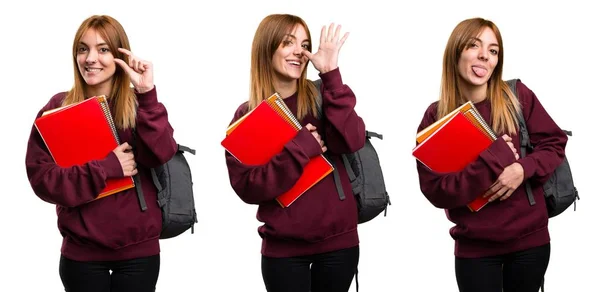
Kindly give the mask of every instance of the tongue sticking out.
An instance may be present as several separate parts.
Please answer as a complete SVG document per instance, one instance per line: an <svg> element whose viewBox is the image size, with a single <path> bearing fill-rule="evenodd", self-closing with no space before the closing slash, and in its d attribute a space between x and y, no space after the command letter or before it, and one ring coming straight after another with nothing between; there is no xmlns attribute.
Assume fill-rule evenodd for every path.
<svg viewBox="0 0 600 292"><path fill-rule="evenodd" d="M487 70L483 68L477 67L472 67L473 72L479 77L483 77L487 74Z"/></svg>

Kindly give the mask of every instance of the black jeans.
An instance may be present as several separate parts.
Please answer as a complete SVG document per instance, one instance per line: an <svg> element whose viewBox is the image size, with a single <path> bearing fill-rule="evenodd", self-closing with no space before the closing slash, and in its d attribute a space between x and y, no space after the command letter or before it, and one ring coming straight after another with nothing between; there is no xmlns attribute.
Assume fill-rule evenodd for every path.
<svg viewBox="0 0 600 292"><path fill-rule="evenodd" d="M59 271L62 282L66 292L151 292L155 291L155 287L158 279L160 264L160 254L155 256L119 261L105 261L81 262L68 259L62 256L60 257Z"/></svg>
<svg viewBox="0 0 600 292"><path fill-rule="evenodd" d="M268 292L336 292L347 292L357 271L359 256L359 246L355 247L321 254L306 256L283 258L262 257L262 274L265 285Z"/></svg>
<svg viewBox="0 0 600 292"><path fill-rule="evenodd" d="M537 292L540 288L549 262L550 254L550 244L504 255L481 258L456 258L455 263L456 276L459 289L462 292Z"/></svg>

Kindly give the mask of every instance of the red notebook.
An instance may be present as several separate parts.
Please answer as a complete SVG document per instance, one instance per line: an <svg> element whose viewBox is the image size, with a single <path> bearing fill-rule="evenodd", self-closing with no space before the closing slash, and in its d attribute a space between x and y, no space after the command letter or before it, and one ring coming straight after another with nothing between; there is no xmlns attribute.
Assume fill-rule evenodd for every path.
<svg viewBox="0 0 600 292"><path fill-rule="evenodd" d="M463 112L457 112L445 123L422 142L413 149L413 156L433 171L440 172L456 172L461 170L476 159L482 151L488 148L494 141L489 135L483 131L480 126L475 125L467 118ZM479 211L488 201L480 196L474 201L467 206L473 211Z"/></svg>
<svg viewBox="0 0 600 292"><path fill-rule="evenodd" d="M99 160L103 159L120 144L114 123L110 114L108 103L104 96L89 98L81 102L46 112L38 119L34 123L56 164L62 167L70 167L76 165L81 165L92 160ZM134 187L134 183L131 177L108 179L106 187L98 194L97 199Z"/></svg>
<svg viewBox="0 0 600 292"><path fill-rule="evenodd" d="M286 143L293 139L301 128L298 122L278 96L274 95L267 100L262 102L253 110L234 123L229 127L227 136L222 140L221 144L228 152L242 163L249 165L261 165L269 162L271 158L282 151ZM333 171L333 167L322 154L312 158L305 167L301 176L292 188L277 198L277 202L283 207L287 207L305 192Z"/></svg>

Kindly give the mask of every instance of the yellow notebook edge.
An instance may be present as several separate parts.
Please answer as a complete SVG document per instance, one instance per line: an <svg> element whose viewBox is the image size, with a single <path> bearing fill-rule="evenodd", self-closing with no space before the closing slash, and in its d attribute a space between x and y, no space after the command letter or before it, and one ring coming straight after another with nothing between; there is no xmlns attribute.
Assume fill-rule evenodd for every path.
<svg viewBox="0 0 600 292"><path fill-rule="evenodd" d="M446 122L452 117L459 111L464 112L475 107L471 101L467 101L443 117L417 133L416 138L416 143L421 143Z"/></svg>
<svg viewBox="0 0 600 292"><path fill-rule="evenodd" d="M426 136L422 142L418 144L414 147L412 151L414 157L414 152L421 147L431 138L438 132L442 130L447 124L447 122L443 122L445 123L440 124L440 126L435 128L435 130L430 134ZM453 118L453 117L457 115L462 114L464 115L465 114L459 111L455 111L450 117L443 117L448 119L446 120L449 121Z"/></svg>
<svg viewBox="0 0 600 292"><path fill-rule="evenodd" d="M226 135L228 135L232 133L241 123L244 119L250 115L256 108L250 110L242 116L228 126L226 130ZM260 102L263 103L269 103L269 100L276 97L280 97L278 93L274 93L268 98Z"/></svg>
<svg viewBox="0 0 600 292"><path fill-rule="evenodd" d="M93 200L97 200L114 194L125 190L130 189L135 187L135 183L133 179L134 178L131 178L132 182L132 184L128 186L126 186L106 192L101 193Z"/></svg>

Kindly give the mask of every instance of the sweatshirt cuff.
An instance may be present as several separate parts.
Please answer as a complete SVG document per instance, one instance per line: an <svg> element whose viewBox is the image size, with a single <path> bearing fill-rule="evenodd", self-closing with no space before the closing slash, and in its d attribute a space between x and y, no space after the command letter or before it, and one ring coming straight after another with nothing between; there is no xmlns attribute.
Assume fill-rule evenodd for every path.
<svg viewBox="0 0 600 292"><path fill-rule="evenodd" d="M295 138L290 141L299 146L306 154L310 158L317 156L322 153L321 147L312 134L306 127L303 127L298 133Z"/></svg>
<svg viewBox="0 0 600 292"><path fill-rule="evenodd" d="M156 86L154 86L150 91L143 93L138 93L136 90L135 95L136 95L139 106L140 109L146 111L150 111L155 108L158 104L157 94L156 90Z"/></svg>
<svg viewBox="0 0 600 292"><path fill-rule="evenodd" d="M516 161L523 167L524 173L524 180L526 180L532 177L534 173L535 168L535 164L534 160L530 157L525 157L518 160Z"/></svg>
<svg viewBox="0 0 600 292"><path fill-rule="evenodd" d="M104 170L107 179L110 178L119 178L124 176L123 170L119 161L115 153L111 151L104 159L98 161L99 166Z"/></svg>
<svg viewBox="0 0 600 292"><path fill-rule="evenodd" d="M338 89L341 89L343 86L342 78L340 73L339 66L338 68L323 74L319 74L320 77L323 82L324 87L325 89L330 91L334 91Z"/></svg>
<svg viewBox="0 0 600 292"><path fill-rule="evenodd" d="M498 138L485 150L481 153L481 157L488 165L492 166L496 166L500 169L497 170L503 169L516 161L514 154L506 142L502 138Z"/></svg>

